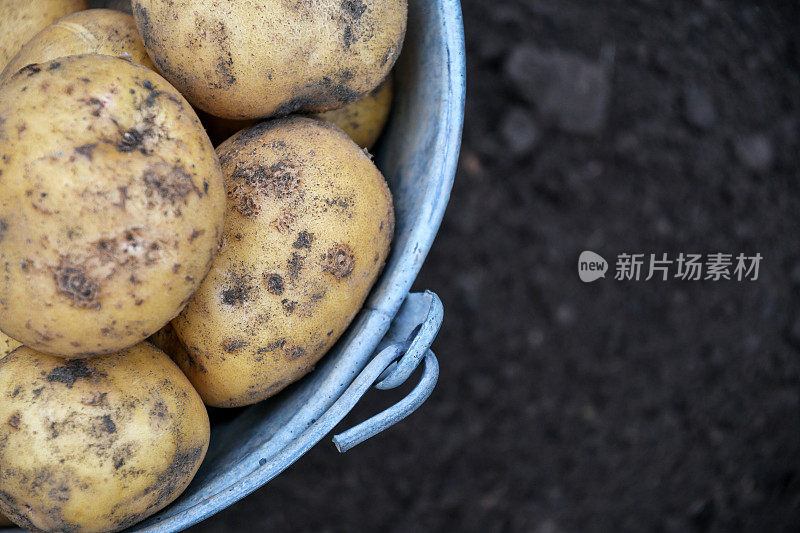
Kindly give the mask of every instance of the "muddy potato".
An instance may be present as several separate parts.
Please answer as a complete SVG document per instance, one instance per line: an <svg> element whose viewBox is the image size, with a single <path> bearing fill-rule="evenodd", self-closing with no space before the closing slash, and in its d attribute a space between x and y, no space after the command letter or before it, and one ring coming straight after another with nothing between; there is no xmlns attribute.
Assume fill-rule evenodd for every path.
<svg viewBox="0 0 800 533"><path fill-rule="evenodd" d="M0 68L4 68L11 59L33 35L62 16L87 8L86 0L0 0Z"/></svg>
<svg viewBox="0 0 800 533"><path fill-rule="evenodd" d="M227 118L242 119L284 115L295 111L314 112L337 108L370 92L387 76L400 52L406 30L407 0L257 0L250 2L220 3L201 0L133 0L132 5L137 25L150 55L160 72L196 106L216 116Z"/></svg>
<svg viewBox="0 0 800 533"><path fill-rule="evenodd" d="M176 316L205 277L220 243L226 202L223 179L216 153L191 107L171 86L153 71L120 59L98 55L72 56L24 68L0 87L0 263L0 331L38 351L76 358L114 352L142 341Z"/></svg>
<svg viewBox="0 0 800 533"><path fill-rule="evenodd" d="M108 9L92 9L74 13L61 18L32 37L10 61L0 76L0 83L25 66L34 63L39 63L66 56L85 54L99 54L122 57L149 68L154 69L140 38L131 15Z"/></svg>
<svg viewBox="0 0 800 533"><path fill-rule="evenodd" d="M334 123L342 129L357 144L363 148L371 149L377 141L387 121L391 106L393 91L393 82L391 74L384 82L369 94L341 108L317 114L316 116Z"/></svg>
<svg viewBox="0 0 800 533"><path fill-rule="evenodd" d="M269 397L308 372L335 342L359 310L386 260L394 226L393 204L387 184L368 156L334 124L311 118L291 117L263 122L232 137L218 148L228 191L228 208L222 248L206 280L181 314L171 323L188 350L175 358L207 404L219 407L242 406Z"/></svg>
<svg viewBox="0 0 800 533"><path fill-rule="evenodd" d="M22 347L0 361L0 473L0 510L26 529L52 531L92 532L121 530L153 514L174 500L187 486L204 458L209 442L208 416L200 398L176 365L162 352L148 343L141 343L125 351L88 360L66 360Z"/></svg>

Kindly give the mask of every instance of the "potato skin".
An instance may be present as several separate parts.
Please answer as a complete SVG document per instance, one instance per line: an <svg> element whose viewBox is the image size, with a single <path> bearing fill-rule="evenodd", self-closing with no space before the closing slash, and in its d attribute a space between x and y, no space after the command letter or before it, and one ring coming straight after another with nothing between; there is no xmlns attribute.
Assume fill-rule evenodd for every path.
<svg viewBox="0 0 800 533"><path fill-rule="evenodd" d="M142 343L125 351L89 360L66 360L22 347L0 361L0 473L0 510L22 526L30 530L87 532L116 531L134 524L166 506L184 490L196 472L207 451L210 430L207 413L200 398L180 371L164 353L148 343Z"/></svg>
<svg viewBox="0 0 800 533"><path fill-rule="evenodd" d="M393 92L393 81L391 73L377 88L367 95L338 109L316 114L317 117L334 123L342 129L356 144L368 150L372 148L377 141L387 121L391 107Z"/></svg>
<svg viewBox="0 0 800 533"><path fill-rule="evenodd" d="M407 0L262 0L219 3L202 0L133 0L133 13L148 52L161 73L196 106L216 116L225 118L242 119L285 115L296 111L315 112L333 109L355 100L377 87L390 71L401 50L407 23Z"/></svg>
<svg viewBox="0 0 800 533"><path fill-rule="evenodd" d="M26 67L0 86L0 321L0 331L38 351L75 359L119 351L148 337L179 313L208 271L221 240L226 200L223 179L216 153L190 105L157 73L124 60L98 55L80 55Z"/></svg>
<svg viewBox="0 0 800 533"><path fill-rule="evenodd" d="M20 69L30 64L46 62L61 57L85 54L100 54L112 56L122 56L127 53L133 62L154 70L154 67L148 56L131 15L110 9L92 9L74 13L61 18L32 37L11 60L0 75L0 84Z"/></svg>
<svg viewBox="0 0 800 533"><path fill-rule="evenodd" d="M86 0L0 0L0 68L5 67L10 60L33 35L62 16L87 8Z"/></svg>
<svg viewBox="0 0 800 533"><path fill-rule="evenodd" d="M383 177L367 155L334 124L306 117L290 117L258 124L235 135L218 148L228 190L228 210L222 248L210 272L191 302L171 324L187 348L184 356L172 354L207 404L219 407L243 406L271 396L308 372L340 336L362 306L386 259L395 227L391 195Z"/></svg>

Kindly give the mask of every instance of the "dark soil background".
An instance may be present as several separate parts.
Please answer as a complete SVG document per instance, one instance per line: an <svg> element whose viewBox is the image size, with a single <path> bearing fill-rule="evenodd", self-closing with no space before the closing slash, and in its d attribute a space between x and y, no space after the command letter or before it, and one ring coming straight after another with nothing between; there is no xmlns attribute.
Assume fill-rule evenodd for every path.
<svg viewBox="0 0 800 533"><path fill-rule="evenodd" d="M468 61L468 104L460 169L444 224L416 286L438 292L446 307L445 324L434 346L441 363L440 385L427 404L404 423L341 456L327 438L288 471L251 496L193 529L197 531L529 531L541 533L597 531L800 531L800 226L800 9L797 2L754 3L717 0L464 0ZM613 262L618 253L760 253L764 256L758 281L614 281ZM577 256L584 248L597 251L612 263L611 275L590 285L578 281ZM361 420L396 398L374 391L342 427Z"/></svg>

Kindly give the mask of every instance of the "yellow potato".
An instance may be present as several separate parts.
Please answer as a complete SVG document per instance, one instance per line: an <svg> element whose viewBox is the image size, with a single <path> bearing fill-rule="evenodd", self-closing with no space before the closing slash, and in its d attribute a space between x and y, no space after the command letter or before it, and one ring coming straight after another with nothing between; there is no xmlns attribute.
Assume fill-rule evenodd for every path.
<svg viewBox="0 0 800 533"><path fill-rule="evenodd" d="M208 416L200 398L174 363L162 352L147 342L124 351L88 360L66 360L22 347L0 361L0 387L3 397L0 407L0 509L25 529L51 531L89 532L116 531L125 528L153 514L173 501L191 481L207 451L210 430Z"/></svg>
<svg viewBox="0 0 800 533"><path fill-rule="evenodd" d="M218 148L228 191L228 208L222 248L206 280L181 314L172 323L188 352L172 355L208 405L222 407L242 406L269 397L308 372L336 341L359 310L385 262L395 226L392 199L385 180L367 155L334 124L312 118L291 117L259 124L235 135Z"/></svg>
<svg viewBox="0 0 800 533"><path fill-rule="evenodd" d="M66 56L85 54L99 54L122 57L149 68L154 69L139 36L132 16L118 11L105 9L91 9L67 15L37 33L10 61L0 76L0 83L28 64L39 63Z"/></svg>
<svg viewBox="0 0 800 533"><path fill-rule="evenodd" d="M382 84L369 94L341 108L317 114L316 116L334 123L346 133L362 148L371 149L377 141L387 121L390 111L393 93L393 81L391 74Z"/></svg>
<svg viewBox="0 0 800 533"><path fill-rule="evenodd" d="M243 119L283 115L297 111L314 112L338 108L372 91L388 74L400 52L406 30L407 0L255 0L248 2L209 2L205 0L133 0L132 5L137 25L150 55L160 72L196 106L216 116L237 119Z"/></svg>
<svg viewBox="0 0 800 533"><path fill-rule="evenodd" d="M0 68L5 67L8 62L33 35L62 16L87 8L86 0L0 0Z"/></svg>
<svg viewBox="0 0 800 533"><path fill-rule="evenodd" d="M114 352L142 341L178 314L205 276L221 241L225 209L225 188L219 162L211 144L190 105L168 83L150 69L108 56L82 54L26 67L0 86L0 269L0 331L38 351L76 359Z"/></svg>

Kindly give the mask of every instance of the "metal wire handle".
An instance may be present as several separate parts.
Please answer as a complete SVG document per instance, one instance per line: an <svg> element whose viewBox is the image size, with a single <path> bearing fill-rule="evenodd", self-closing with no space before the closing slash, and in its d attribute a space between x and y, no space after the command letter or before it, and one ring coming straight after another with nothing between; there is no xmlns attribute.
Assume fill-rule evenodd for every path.
<svg viewBox="0 0 800 533"><path fill-rule="evenodd" d="M403 355L397 360L393 360L387 365L374 384L375 388L385 390L395 388L405 382L413 373L424 359L424 369L419 382L409 395L393 406L346 431L336 435L332 439L339 452L343 453L397 423L419 408L431 394L438 380L439 370L438 362L430 347L440 328L443 320L443 306L438 296L434 292L426 291L425 295L430 299L430 308L423 322L415 328L405 342L397 342L387 346L374 360L381 360L383 354L389 350ZM342 401L349 391L338 401ZM365 369L356 381L365 373Z"/></svg>
<svg viewBox="0 0 800 533"><path fill-rule="evenodd" d="M397 423L412 413L426 401L433 391L438 380L439 370L438 361L432 351L427 350L424 359L424 365L423 374L418 384L409 395L393 406L346 431L336 435L332 439L339 452L343 453Z"/></svg>

